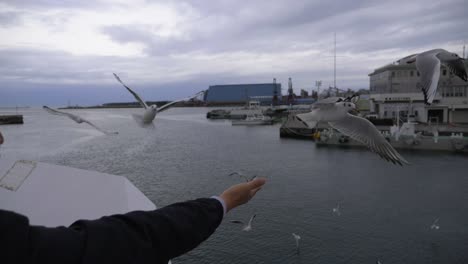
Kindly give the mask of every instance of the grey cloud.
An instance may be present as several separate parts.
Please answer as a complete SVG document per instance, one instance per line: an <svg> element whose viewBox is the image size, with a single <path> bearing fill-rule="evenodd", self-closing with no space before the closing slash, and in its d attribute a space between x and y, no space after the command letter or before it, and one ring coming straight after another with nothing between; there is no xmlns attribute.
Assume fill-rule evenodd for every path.
<svg viewBox="0 0 468 264"><path fill-rule="evenodd" d="M3 0L2 3L12 6L20 8L48 9L51 8L93 8L100 5L99 1L86 1L64 0Z"/></svg>
<svg viewBox="0 0 468 264"><path fill-rule="evenodd" d="M270 1L230 2L222 1L218 4L190 3L201 13L201 18L190 22L194 25L188 39L163 39L152 37L139 25L128 25L123 28L116 27L104 29L103 32L115 40L122 42L133 40L144 43L149 54L157 55L198 51L205 52L232 52L237 51L270 52L290 50L296 47L307 48L331 49L333 32L337 32L341 52L364 52L393 47L412 48L432 41L435 45L467 37L467 33L461 29L468 21L461 1L450 1L440 4L428 4L421 2L405 7L405 2L391 2L384 5L371 1L344 1L327 3L304 1L280 1L272 3ZM226 24L212 32L206 32L205 28L217 23L220 18ZM402 34L399 29L412 29L415 34ZM417 33L421 28L433 28L435 29Z"/></svg>
<svg viewBox="0 0 468 264"><path fill-rule="evenodd" d="M311 88L315 80L323 80L324 86L333 85L333 61L326 57L333 54L333 32L337 32L337 53L349 58L338 58L337 81L340 88L364 88L368 86L368 74L374 69L410 53L460 42L460 49L463 39L468 40L466 6L463 0L450 0L442 2L418 1L393 1L389 2L365 1L233 1L222 0L213 2L199 1L187 2L173 1L174 8L181 8L181 14L189 6L195 11L195 15L185 22L189 29L183 38L173 37L165 38L152 34L154 25L114 25L101 27L100 31L118 43L141 43L145 45L145 58L135 58L92 56L73 56L67 53L30 50L0 50L0 81L7 82L13 87L39 87L74 82L87 86L113 85L111 72L117 71L135 87L143 90L149 99L173 99L209 85L222 83L265 82L275 77L285 86L290 75L293 79L296 88ZM68 9L79 8L106 8L102 6L93 7L88 3L74 7L72 1L61 4L57 1L21 1L19 5L30 5L37 9L38 2L50 8L61 7ZM319 50L319 55L310 54L300 58L290 58L280 54L313 50ZM243 70L242 66L255 67L257 62L262 70L255 73ZM238 61L245 57L232 55L243 51L253 57L246 62ZM207 59L191 59L192 54L204 55ZM46 22L52 26L62 23L53 19ZM70 84L70 89L81 89L83 87ZM104 102L119 98L103 98ZM271 63L270 67L265 67L264 63ZM153 77L157 73L161 78ZM269 57L263 61L262 56Z"/></svg>
<svg viewBox="0 0 468 264"><path fill-rule="evenodd" d="M0 12L0 27L7 27L15 25L21 24L22 21L20 12L14 12L10 11L8 12Z"/></svg>

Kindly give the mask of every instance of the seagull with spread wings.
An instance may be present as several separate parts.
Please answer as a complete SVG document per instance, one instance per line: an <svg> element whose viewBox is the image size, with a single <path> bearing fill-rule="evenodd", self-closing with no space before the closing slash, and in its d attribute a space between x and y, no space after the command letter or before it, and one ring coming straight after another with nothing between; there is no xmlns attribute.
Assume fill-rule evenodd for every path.
<svg viewBox="0 0 468 264"><path fill-rule="evenodd" d="M293 236L295 240L296 244L296 253L299 254L300 248L300 241L301 237L298 235L294 233L292 233Z"/></svg>
<svg viewBox="0 0 468 264"><path fill-rule="evenodd" d="M151 124L155 117L157 113L161 112L168 109L171 106L179 102L193 99L204 93L205 91L198 92L198 93L193 96L179 100L173 101L164 105L160 107L157 107L157 105L152 105L148 106L144 100L135 92L121 80L117 74L113 73L113 74L117 81L121 83L135 98L145 110L145 111L142 116L138 115L136 116L139 121L140 119L143 124Z"/></svg>
<svg viewBox="0 0 468 264"><path fill-rule="evenodd" d="M114 134L118 134L118 132L110 132L102 129L95 125L91 122L77 115L76 115L62 111L60 111L50 108L46 106L43 106L43 110L44 108L48 113L56 115L65 116L71 119L77 123L79 124L83 123L87 123L88 124L99 131L107 135Z"/></svg>
<svg viewBox="0 0 468 264"><path fill-rule="evenodd" d="M327 122L333 128L361 143L367 146L372 151L379 155L382 158L392 163L401 165L405 164L409 164L390 144L370 121L364 118L348 113L355 110L355 104L351 102L352 97L345 98L337 97L330 97L319 101L313 105L311 112L296 115L297 119L309 127L314 126L319 122Z"/></svg>
<svg viewBox="0 0 468 264"><path fill-rule="evenodd" d="M250 231L252 228L252 224L253 220L256 216L256 214L252 215L248 223L248 224L243 227L242 231ZM229 222L233 223L238 224L244 224L244 222L240 220L232 220Z"/></svg>
<svg viewBox="0 0 468 264"><path fill-rule="evenodd" d="M439 218L436 218L430 228L433 229L437 230L441 227L438 225Z"/></svg>
<svg viewBox="0 0 468 264"><path fill-rule="evenodd" d="M443 64L449 68L450 72L467 82L468 80L467 72L465 66L464 59L460 57L455 53L449 52L443 49L434 49L432 50L426 51L419 54L414 54L400 60L401 62L412 63L416 62L416 67L420 74L420 81L419 86L423 92L425 103L431 105L436 94L440 75L441 64Z"/></svg>

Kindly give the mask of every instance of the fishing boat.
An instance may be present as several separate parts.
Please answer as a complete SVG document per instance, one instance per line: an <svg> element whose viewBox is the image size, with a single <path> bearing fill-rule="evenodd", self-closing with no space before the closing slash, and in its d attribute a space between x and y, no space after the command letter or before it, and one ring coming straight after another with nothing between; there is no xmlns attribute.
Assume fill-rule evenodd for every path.
<svg viewBox="0 0 468 264"><path fill-rule="evenodd" d="M273 124L273 119L270 117L266 116L262 114L249 114L251 115L247 115L245 119L241 120L232 120L232 125L269 125Z"/></svg>
<svg viewBox="0 0 468 264"><path fill-rule="evenodd" d="M409 121L404 123L401 127L395 126L390 127L390 130L381 130L382 134L385 138L394 148L399 149L424 150L439 151L445 151L461 153L468 153L468 137L464 136L464 132L453 132L449 134L440 135L438 130L434 129L430 133L426 131L417 131L416 128L417 123ZM316 145L319 146L364 147L364 145L341 133L331 128L316 133Z"/></svg>

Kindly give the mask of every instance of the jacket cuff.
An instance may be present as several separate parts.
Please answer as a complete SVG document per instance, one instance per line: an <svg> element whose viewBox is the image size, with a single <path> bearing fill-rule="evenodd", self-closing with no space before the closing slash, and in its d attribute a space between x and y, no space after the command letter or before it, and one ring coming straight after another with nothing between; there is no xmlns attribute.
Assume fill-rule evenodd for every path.
<svg viewBox="0 0 468 264"><path fill-rule="evenodd" d="M216 200L220 202L223 208L223 218L227 212L227 209L225 201L220 197L218 196L212 196L211 198Z"/></svg>

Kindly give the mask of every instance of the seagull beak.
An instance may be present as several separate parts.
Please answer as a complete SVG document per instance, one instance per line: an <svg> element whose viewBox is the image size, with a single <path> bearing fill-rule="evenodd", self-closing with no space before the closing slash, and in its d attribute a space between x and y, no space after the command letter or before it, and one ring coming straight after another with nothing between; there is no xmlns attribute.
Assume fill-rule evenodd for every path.
<svg viewBox="0 0 468 264"><path fill-rule="evenodd" d="M361 112L357 109L352 109L348 112L354 115L357 115Z"/></svg>

